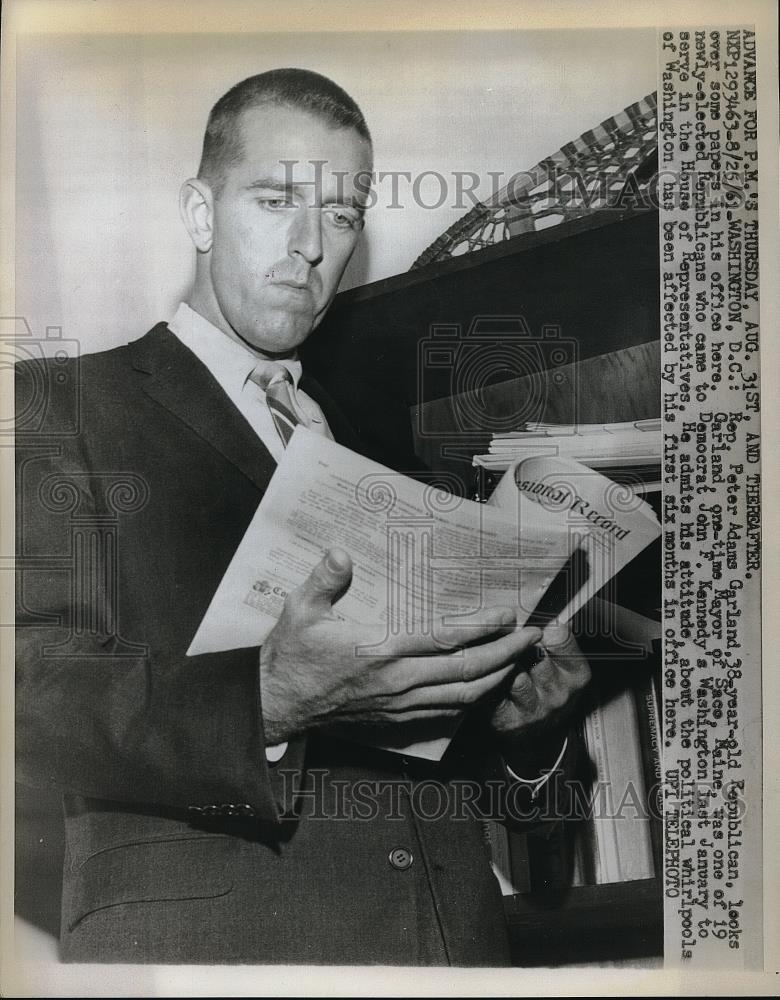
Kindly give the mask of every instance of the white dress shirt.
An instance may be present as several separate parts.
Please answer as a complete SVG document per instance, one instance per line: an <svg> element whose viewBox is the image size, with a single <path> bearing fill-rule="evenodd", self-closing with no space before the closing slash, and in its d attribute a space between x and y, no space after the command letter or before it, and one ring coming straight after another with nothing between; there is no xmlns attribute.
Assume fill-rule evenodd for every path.
<svg viewBox="0 0 780 1000"><path fill-rule="evenodd" d="M249 380L250 373L264 357L242 341L232 339L185 303L181 303L168 326L181 342L204 364L233 403L245 418L276 461L281 459L284 448L265 400L265 394L257 384ZM302 373L302 366L299 360L282 359L280 363L289 370L295 387L297 400L310 422L312 430L333 438L320 407L304 391L297 389Z"/></svg>
<svg viewBox="0 0 780 1000"><path fill-rule="evenodd" d="M168 327L180 341L204 364L220 386L244 417L277 462L281 459L284 448L265 400L265 393L249 376L263 356L244 343L227 335L182 301ZM289 369L295 387L297 400L310 422L312 430L333 438L326 420L317 403L297 386L303 370L300 360L283 359L280 363ZM269 762L274 763L281 759L288 747L284 744L266 747L266 756Z"/></svg>

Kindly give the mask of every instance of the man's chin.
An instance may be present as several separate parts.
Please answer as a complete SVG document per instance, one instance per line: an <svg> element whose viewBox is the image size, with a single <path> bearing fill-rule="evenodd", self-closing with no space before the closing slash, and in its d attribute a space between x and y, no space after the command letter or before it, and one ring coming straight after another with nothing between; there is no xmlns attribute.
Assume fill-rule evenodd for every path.
<svg viewBox="0 0 780 1000"><path fill-rule="evenodd" d="M240 332L241 337L254 349L268 355L279 356L288 356L296 352L298 348L310 335L316 323L316 317L309 311L306 315L299 313L294 316L265 316L250 330Z"/></svg>

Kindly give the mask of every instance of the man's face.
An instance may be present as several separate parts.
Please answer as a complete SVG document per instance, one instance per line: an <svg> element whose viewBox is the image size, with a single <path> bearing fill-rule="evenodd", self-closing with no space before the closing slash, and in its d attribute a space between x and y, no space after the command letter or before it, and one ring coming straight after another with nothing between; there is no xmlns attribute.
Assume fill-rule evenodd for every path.
<svg viewBox="0 0 780 1000"><path fill-rule="evenodd" d="M210 252L211 322L266 354L291 354L308 336L327 312L363 227L362 213L355 199L355 175L371 170L371 147L352 129L333 129L320 117L290 107L266 106L245 111L240 119L243 153L239 162L229 167L213 206L213 242Z"/></svg>

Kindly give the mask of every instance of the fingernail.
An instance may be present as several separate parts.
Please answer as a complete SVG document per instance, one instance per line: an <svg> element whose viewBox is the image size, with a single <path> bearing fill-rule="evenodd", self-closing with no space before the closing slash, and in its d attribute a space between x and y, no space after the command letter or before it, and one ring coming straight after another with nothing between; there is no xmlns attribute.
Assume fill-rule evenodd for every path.
<svg viewBox="0 0 780 1000"><path fill-rule="evenodd" d="M552 647L564 645L567 641L569 637L569 629L566 625L552 624L545 629L544 636L545 645Z"/></svg>
<svg viewBox="0 0 780 1000"><path fill-rule="evenodd" d="M335 573L343 573L347 567L346 560L344 554L338 550L329 550L326 556L326 565L329 570Z"/></svg>

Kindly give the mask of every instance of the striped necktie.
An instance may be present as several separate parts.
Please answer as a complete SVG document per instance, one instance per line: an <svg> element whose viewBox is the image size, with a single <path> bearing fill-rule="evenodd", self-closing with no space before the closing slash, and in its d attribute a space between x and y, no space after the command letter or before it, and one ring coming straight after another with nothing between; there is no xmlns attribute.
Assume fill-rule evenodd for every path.
<svg viewBox="0 0 780 1000"><path fill-rule="evenodd" d="M264 391L266 402L275 426L284 447L286 448L296 426L300 424L306 427L310 427L310 421L301 408L297 398L293 379L288 369L280 363L267 361L258 364L248 378Z"/></svg>

